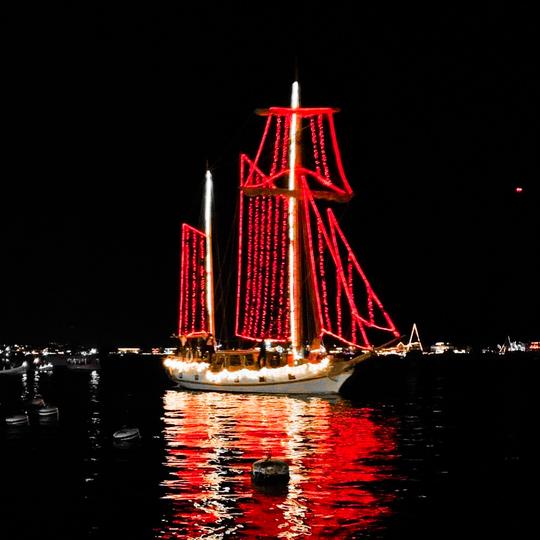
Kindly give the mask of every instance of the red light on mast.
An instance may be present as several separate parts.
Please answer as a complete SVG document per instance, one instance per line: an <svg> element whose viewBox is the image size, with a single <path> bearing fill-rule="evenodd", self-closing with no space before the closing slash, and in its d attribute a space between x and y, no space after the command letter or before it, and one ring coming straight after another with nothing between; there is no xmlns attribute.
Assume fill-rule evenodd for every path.
<svg viewBox="0 0 540 540"><path fill-rule="evenodd" d="M519 186L515 188L515 192L518 193L519 193L523 192L523 188Z"/></svg>

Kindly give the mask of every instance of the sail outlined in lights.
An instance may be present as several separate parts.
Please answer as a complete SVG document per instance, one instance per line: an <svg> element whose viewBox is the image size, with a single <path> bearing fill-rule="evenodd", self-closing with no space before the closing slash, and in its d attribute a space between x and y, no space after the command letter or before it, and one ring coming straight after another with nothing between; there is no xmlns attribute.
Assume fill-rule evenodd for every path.
<svg viewBox="0 0 540 540"><path fill-rule="evenodd" d="M310 258L310 274L312 278L312 286L320 332L333 336L345 343L362 348L371 348L372 342L371 335L376 332L390 333L395 337L399 337L399 332L374 291L344 235L331 208L326 209L326 221L321 213L304 180L303 203Z"/></svg>
<svg viewBox="0 0 540 540"><path fill-rule="evenodd" d="M398 336L396 328L368 281L337 222L331 209L321 212L318 205L349 201L353 193L345 174L337 141L333 118L336 108L295 108L273 107L259 113L267 117L265 129L254 161L242 154L240 160L240 205L236 326L236 336L249 339L287 342L291 340L290 299L288 281L289 261L288 240L289 199L293 197L299 204L298 217L303 256L299 271L303 296L310 299L299 324L304 327L302 335L308 337L307 327L312 328L311 337L330 335L349 345L369 349L372 345L371 333L377 331ZM293 162L294 171L290 170L291 126L292 121L299 123L295 144L300 150ZM287 184L292 174L296 179L296 189L292 192Z"/></svg>
<svg viewBox="0 0 540 540"><path fill-rule="evenodd" d="M185 223L182 226L181 253L180 299L178 334L193 337L205 335L209 331L208 321L206 278L207 274L205 266L207 245L205 233Z"/></svg>

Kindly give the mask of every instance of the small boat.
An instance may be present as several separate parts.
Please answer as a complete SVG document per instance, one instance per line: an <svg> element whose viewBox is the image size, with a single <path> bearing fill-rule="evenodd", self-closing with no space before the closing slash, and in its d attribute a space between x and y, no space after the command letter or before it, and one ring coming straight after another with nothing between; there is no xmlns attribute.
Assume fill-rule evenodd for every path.
<svg viewBox="0 0 540 540"><path fill-rule="evenodd" d="M10 426L21 425L28 425L29 423L29 419L27 414L16 414L5 418L5 423Z"/></svg>
<svg viewBox="0 0 540 540"><path fill-rule="evenodd" d="M99 370L101 367L99 357L94 355L88 356L80 355L82 356L72 356L67 358L66 363L68 369L75 371L88 371Z"/></svg>
<svg viewBox="0 0 540 540"><path fill-rule="evenodd" d="M37 412L40 419L46 419L54 417L58 418L59 416L59 411L58 407L45 405L45 406L38 408Z"/></svg>
<svg viewBox="0 0 540 540"><path fill-rule="evenodd" d="M4 363L0 369L0 375L19 374L25 373L28 369L28 364L26 360L20 364L16 365L9 363L5 364Z"/></svg>
<svg viewBox="0 0 540 540"><path fill-rule="evenodd" d="M113 434L113 440L116 442L124 442L129 441L136 440L140 438L140 433L138 428L124 428L117 431Z"/></svg>

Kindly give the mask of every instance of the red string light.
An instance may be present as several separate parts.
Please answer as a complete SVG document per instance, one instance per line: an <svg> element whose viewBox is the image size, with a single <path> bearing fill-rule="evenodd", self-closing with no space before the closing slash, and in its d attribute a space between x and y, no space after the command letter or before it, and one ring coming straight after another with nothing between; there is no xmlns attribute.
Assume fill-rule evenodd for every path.
<svg viewBox="0 0 540 540"><path fill-rule="evenodd" d="M318 140L320 148L322 164L323 164L324 176L325 181L324 182L325 185L329 185L331 183L330 178L330 174L329 170L325 144L323 125L323 116L319 114L317 118L318 124Z"/></svg>
<svg viewBox="0 0 540 540"><path fill-rule="evenodd" d="M254 201L250 198L248 201L248 227L247 231L248 253L246 273L247 283L246 282L245 305L245 312L248 316L246 322L248 326L244 333L246 332L250 333L253 319L253 315L251 298L252 288L252 282L255 278L253 270L253 253L254 249L252 235L254 219L253 215L254 213Z"/></svg>
<svg viewBox="0 0 540 540"><path fill-rule="evenodd" d="M240 329L240 313L242 286L242 267L243 269L242 260L243 234L242 235L243 227L244 194L240 193L239 212L239 237L237 263L237 284L236 303L235 326L235 334L238 335L243 332ZM243 178L243 160L241 160L240 173L240 177Z"/></svg>
<svg viewBox="0 0 540 540"><path fill-rule="evenodd" d="M280 241L279 243L280 249L279 288L279 296L277 302L278 307L277 324L277 335L284 337L289 336L289 322L286 316L288 312L288 298L287 289L286 270L288 262L287 243L287 234L288 220L287 211L288 201L285 197L281 196L277 198L281 203L281 217L280 221L281 229Z"/></svg>
<svg viewBox="0 0 540 540"><path fill-rule="evenodd" d="M247 244L248 255L246 263L246 286L240 285L239 300L244 309L238 312L237 334L259 340L265 338L283 341L287 339L286 305L287 291L286 272L287 252L286 248L287 218L287 201L282 195L274 199L266 196L255 196L248 199L248 227L242 233L243 242ZM241 256L239 264L245 264Z"/></svg>
<svg viewBox="0 0 540 540"><path fill-rule="evenodd" d="M206 271L204 263L206 244L206 236L203 232L183 223L182 228L181 263L180 284L180 302L178 332L189 336L209 331L207 325L206 287Z"/></svg>
<svg viewBox="0 0 540 540"><path fill-rule="evenodd" d="M277 170L280 151L280 141L282 136L281 134L282 118L278 116L276 123L276 135L274 143L272 166L270 171L270 175L273 176Z"/></svg>
<svg viewBox="0 0 540 540"><path fill-rule="evenodd" d="M313 152L316 172L319 174L321 173L319 156L318 143L318 139L315 126L315 121L313 117L309 119L310 121L311 138L313 147Z"/></svg>
<svg viewBox="0 0 540 540"><path fill-rule="evenodd" d="M304 219L306 226L307 236L309 249L307 250L309 255L309 264L312 271L309 272L312 280L312 290L315 295L316 312L315 316L318 326L318 333L323 326L321 303L319 291L316 281L314 270L316 266L315 259L315 253L313 247L311 224L309 217L308 199L306 195L307 185L306 177L302 177L302 195Z"/></svg>
<svg viewBox="0 0 540 540"><path fill-rule="evenodd" d="M201 328L207 329L206 312L206 278L205 255L206 239L206 235L199 238L199 257L198 261L199 277L200 285L199 290L201 310Z"/></svg>

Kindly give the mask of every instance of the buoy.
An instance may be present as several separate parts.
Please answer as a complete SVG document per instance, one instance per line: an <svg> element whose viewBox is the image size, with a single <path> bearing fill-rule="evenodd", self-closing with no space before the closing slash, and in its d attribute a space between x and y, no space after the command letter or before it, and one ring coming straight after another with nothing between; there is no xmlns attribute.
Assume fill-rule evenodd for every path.
<svg viewBox="0 0 540 540"><path fill-rule="evenodd" d="M119 442L129 441L136 440L140 438L140 433L138 428L125 428L114 432L113 437L114 441Z"/></svg>
<svg viewBox="0 0 540 540"><path fill-rule="evenodd" d="M29 423L29 419L27 414L16 414L5 419L6 424L11 425L26 425Z"/></svg>
<svg viewBox="0 0 540 540"><path fill-rule="evenodd" d="M255 483L260 484L280 484L287 483L289 479L289 468L287 463L278 459L274 459L269 456L266 459L255 461L252 466L252 478Z"/></svg>
<svg viewBox="0 0 540 540"><path fill-rule="evenodd" d="M49 405L45 405L44 407L41 407L37 410L39 419L44 421L53 420L58 420L59 413L58 412L58 407L53 407Z"/></svg>
<svg viewBox="0 0 540 540"><path fill-rule="evenodd" d="M43 406L45 407L40 407L38 410L38 415L41 416L47 416L58 415L59 409L58 411L58 407L52 406Z"/></svg>

